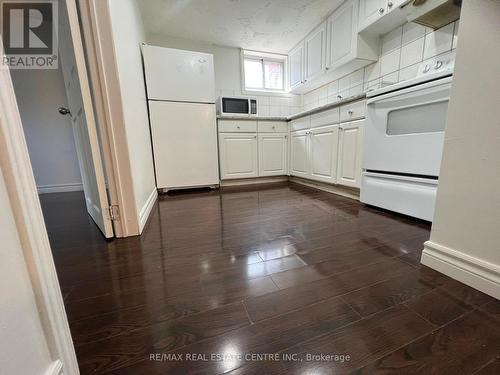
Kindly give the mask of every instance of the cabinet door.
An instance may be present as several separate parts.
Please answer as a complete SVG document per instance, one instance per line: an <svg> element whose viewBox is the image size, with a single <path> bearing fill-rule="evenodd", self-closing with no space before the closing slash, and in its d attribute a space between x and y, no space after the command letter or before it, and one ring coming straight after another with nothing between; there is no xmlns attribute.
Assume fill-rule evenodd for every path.
<svg viewBox="0 0 500 375"><path fill-rule="evenodd" d="M339 129L338 125L327 126L313 129L310 133L310 152L311 178L320 181L330 183L335 183L336 181L338 146L338 133Z"/></svg>
<svg viewBox="0 0 500 375"><path fill-rule="evenodd" d="M302 42L289 53L289 84L291 90L299 86L303 83L303 78L304 56L304 43Z"/></svg>
<svg viewBox="0 0 500 375"><path fill-rule="evenodd" d="M259 176L278 176L287 174L287 153L288 143L287 134L259 134L258 138L259 142L258 153L259 151Z"/></svg>
<svg viewBox="0 0 500 375"><path fill-rule="evenodd" d="M324 73L326 61L325 55L326 51L326 22L324 22L310 34L306 37L305 42L305 82L313 80Z"/></svg>
<svg viewBox="0 0 500 375"><path fill-rule="evenodd" d="M363 139L365 119L348 123L341 124L339 130L338 176L337 183L342 185L359 188L360 184L362 168L362 159Z"/></svg>
<svg viewBox="0 0 500 375"><path fill-rule="evenodd" d="M362 30L368 26L372 24L385 14L387 4L387 0L360 0L359 19L359 30Z"/></svg>
<svg viewBox="0 0 500 375"><path fill-rule="evenodd" d="M221 180L230 179L258 177L258 153L257 135L254 133L247 134L241 133L219 133L219 144Z"/></svg>
<svg viewBox="0 0 500 375"><path fill-rule="evenodd" d="M308 136L309 130L301 130L303 131L292 132L290 135L290 175L305 178L309 177L310 174L309 169L309 162L308 149L309 147Z"/></svg>
<svg viewBox="0 0 500 375"><path fill-rule="evenodd" d="M331 15L327 22L328 46L327 59L327 69L335 69L344 64L356 56L357 40L358 1L351 0L346 2Z"/></svg>

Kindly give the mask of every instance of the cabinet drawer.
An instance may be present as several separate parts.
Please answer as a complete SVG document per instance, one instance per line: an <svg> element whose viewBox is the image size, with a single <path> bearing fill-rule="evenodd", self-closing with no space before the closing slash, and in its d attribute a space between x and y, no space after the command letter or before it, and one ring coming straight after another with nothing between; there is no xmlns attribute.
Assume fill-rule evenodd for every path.
<svg viewBox="0 0 500 375"><path fill-rule="evenodd" d="M311 127L317 127L327 125L335 124L339 122L339 112L340 112L339 108L335 108L333 109L332 109L311 115L311 119L310 123Z"/></svg>
<svg viewBox="0 0 500 375"><path fill-rule="evenodd" d="M340 122L351 121L349 120L364 118L366 113L366 101L362 101L354 102L340 107Z"/></svg>
<svg viewBox="0 0 500 375"><path fill-rule="evenodd" d="M288 127L287 122L273 121L258 121L258 132L261 133L287 133L288 131Z"/></svg>
<svg viewBox="0 0 500 375"><path fill-rule="evenodd" d="M244 132L257 132L257 120L218 120L218 131L223 133L232 132L237 132L235 133Z"/></svg>
<svg viewBox="0 0 500 375"><path fill-rule="evenodd" d="M310 126L310 116L305 116L307 117L304 117L291 121L291 129L292 131L299 130L308 129Z"/></svg>

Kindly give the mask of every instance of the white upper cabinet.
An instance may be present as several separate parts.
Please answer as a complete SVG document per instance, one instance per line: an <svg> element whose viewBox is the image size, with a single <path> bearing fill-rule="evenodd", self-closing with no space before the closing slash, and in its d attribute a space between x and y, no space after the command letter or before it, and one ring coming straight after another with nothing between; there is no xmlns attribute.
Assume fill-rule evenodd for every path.
<svg viewBox="0 0 500 375"><path fill-rule="evenodd" d="M292 90L303 84L304 76L304 43L302 42L294 48L289 54L289 81L290 89Z"/></svg>
<svg viewBox="0 0 500 375"><path fill-rule="evenodd" d="M392 30L398 26L406 22L406 13L399 8L402 5L408 2L407 0L360 0L359 11L359 31L363 31L366 34L382 35Z"/></svg>
<svg viewBox="0 0 500 375"><path fill-rule="evenodd" d="M325 56L326 52L326 22L324 22L307 36L304 43L305 49L305 82L316 79L319 76L324 73L326 60Z"/></svg>
<svg viewBox="0 0 500 375"><path fill-rule="evenodd" d="M370 35L362 35L358 33L359 0L347 0L331 14L329 18L306 37L304 41L289 53L289 79L291 92L304 93L351 73L378 60L380 38Z"/></svg>
<svg viewBox="0 0 500 375"><path fill-rule="evenodd" d="M346 2L333 13L327 21L328 25L327 65L327 69L334 69L339 66L344 64L355 57L357 46L357 31L358 9L359 0L351 0Z"/></svg>
<svg viewBox="0 0 500 375"><path fill-rule="evenodd" d="M358 188L360 187L361 174L362 170L362 154L364 129L365 119L351 122L340 124L339 136L338 165L337 172L338 174L337 183L346 186Z"/></svg>
<svg viewBox="0 0 500 375"><path fill-rule="evenodd" d="M387 4L387 0L360 0L359 21L359 29L362 30L382 17L385 13Z"/></svg>

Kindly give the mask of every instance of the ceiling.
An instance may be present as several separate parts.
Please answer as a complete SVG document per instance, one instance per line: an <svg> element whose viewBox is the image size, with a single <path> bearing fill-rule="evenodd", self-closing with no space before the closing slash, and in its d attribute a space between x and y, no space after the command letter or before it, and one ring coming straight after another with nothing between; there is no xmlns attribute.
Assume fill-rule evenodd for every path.
<svg viewBox="0 0 500 375"><path fill-rule="evenodd" d="M239 47L253 50L286 53L292 48L309 32L340 4L344 0L137 0L141 11L147 35L178 37L211 43L224 46Z"/></svg>

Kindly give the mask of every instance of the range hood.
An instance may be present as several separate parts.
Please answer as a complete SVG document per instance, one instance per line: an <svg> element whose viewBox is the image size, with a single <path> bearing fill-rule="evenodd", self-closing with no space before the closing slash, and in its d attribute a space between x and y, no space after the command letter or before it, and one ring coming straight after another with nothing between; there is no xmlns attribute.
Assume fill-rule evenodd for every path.
<svg viewBox="0 0 500 375"><path fill-rule="evenodd" d="M417 23L430 28L437 29L446 25L460 18L460 13L462 0L410 0L403 8L406 12L408 21L411 22Z"/></svg>

